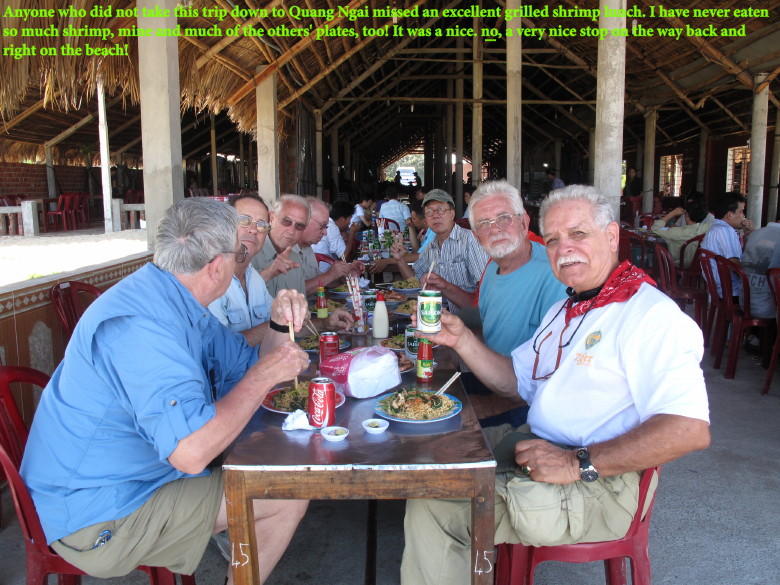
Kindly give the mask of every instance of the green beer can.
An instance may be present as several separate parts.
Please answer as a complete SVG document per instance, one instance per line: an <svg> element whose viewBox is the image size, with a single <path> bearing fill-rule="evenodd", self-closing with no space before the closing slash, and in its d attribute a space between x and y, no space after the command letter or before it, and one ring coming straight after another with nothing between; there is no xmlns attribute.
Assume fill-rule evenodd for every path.
<svg viewBox="0 0 780 585"><path fill-rule="evenodd" d="M435 333L441 331L442 296L440 291L427 290L420 292L418 296L417 315L417 330L423 333Z"/></svg>

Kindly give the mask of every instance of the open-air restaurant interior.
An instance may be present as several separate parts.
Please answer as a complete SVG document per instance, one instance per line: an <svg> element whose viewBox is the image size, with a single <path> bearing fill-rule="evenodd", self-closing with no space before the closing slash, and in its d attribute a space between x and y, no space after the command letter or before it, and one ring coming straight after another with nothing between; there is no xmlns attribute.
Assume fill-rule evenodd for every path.
<svg viewBox="0 0 780 585"><path fill-rule="evenodd" d="M98 583L170 585L346 584L755 585L779 584L780 402L780 215L780 1L653 0L179 0L8 0L0 11L0 256L4 270L31 276L0 286L0 585ZM35 259L7 253L23 242L43 259L90 240L96 252L125 233L147 242L144 251L94 257L81 246L67 265L42 270Z"/></svg>

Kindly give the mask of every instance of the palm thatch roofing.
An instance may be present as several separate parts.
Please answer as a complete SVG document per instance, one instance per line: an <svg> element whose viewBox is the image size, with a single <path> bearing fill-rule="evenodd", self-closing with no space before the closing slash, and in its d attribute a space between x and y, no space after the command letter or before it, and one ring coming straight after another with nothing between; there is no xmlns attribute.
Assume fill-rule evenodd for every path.
<svg viewBox="0 0 780 585"><path fill-rule="evenodd" d="M328 0L195 0L179 8L179 41L183 142L193 144L209 142L200 135L209 128L208 113L217 114L218 133L226 138L219 152L235 151L237 140L228 138L233 129L253 133L255 124L254 85L271 71L277 74L280 128L288 132L296 107L322 111L325 131L337 130L371 165L386 165L435 134L462 82L467 130L470 126L474 44L481 49L483 69L483 161L500 166L505 164L506 110L506 30L545 29L545 34L523 37L523 149L542 147L559 138L571 150L588 151L588 130L594 126L598 40L588 34L599 26L592 18L599 6L598 0L533 1L523 4L525 15L507 19L503 0L483 0L484 17L475 20L468 9L478 2L451 0L352 0L349 4ZM650 0L633 0L627 22L625 136L623 149L631 149L644 135L644 111L658 106L658 145L696 141L704 129L713 137L749 133L755 74L766 73L770 91L777 90L780 67L780 0L760 0L749 5L739 0L664 0L664 13ZM94 3L86 0L11 0L3 10L68 8L85 11L87 16L3 18L3 28L57 29L57 35L35 39L0 36L2 51L25 42L49 47L98 48L126 51L127 56L38 56L0 58L0 119L4 124L0 144L0 157L6 160L42 159L43 144L96 110L96 87L102 78L107 95L111 149L123 157L141 158L137 37L120 35L139 25L132 0L115 0L111 15L89 15ZM97 116L58 145L59 158L76 160L97 149ZM104 40L99 36L63 36L67 26L77 30L108 29L114 37ZM476 22L488 33L451 37L452 31L474 28ZM718 32L718 36L688 36L685 27ZM680 40L670 40L659 31L683 28ZM393 17L378 11L390 8L407 11L407 16ZM770 128L779 102L772 94L770 110ZM389 33L385 36L366 35L365 27ZM471 147L468 129L464 148L468 157ZM637 36L638 26L653 35ZM721 36L722 29L729 29L735 36ZM553 36L567 30L572 36Z"/></svg>

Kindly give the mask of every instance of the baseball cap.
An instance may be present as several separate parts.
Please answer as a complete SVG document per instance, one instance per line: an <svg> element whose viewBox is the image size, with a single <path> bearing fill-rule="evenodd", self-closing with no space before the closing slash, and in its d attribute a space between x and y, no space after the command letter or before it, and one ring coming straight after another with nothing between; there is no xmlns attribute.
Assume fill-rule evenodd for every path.
<svg viewBox="0 0 780 585"><path fill-rule="evenodd" d="M450 204L453 208L455 206L454 202L452 198L448 193L443 190L439 189L433 189L425 195L422 203L423 207L430 201L437 201Z"/></svg>

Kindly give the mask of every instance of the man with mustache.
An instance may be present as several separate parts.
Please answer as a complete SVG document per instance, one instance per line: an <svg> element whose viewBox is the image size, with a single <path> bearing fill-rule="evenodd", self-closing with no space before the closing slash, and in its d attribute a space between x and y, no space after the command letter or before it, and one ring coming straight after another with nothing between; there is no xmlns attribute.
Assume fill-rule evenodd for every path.
<svg viewBox="0 0 780 585"><path fill-rule="evenodd" d="M551 192L540 207L540 226L554 274L567 288L569 298L552 306L534 336L506 357L485 347L456 315L442 315L442 332L429 336L432 342L450 346L479 378L496 393L507 398L519 395L530 404L528 424L514 430L510 425L483 429L497 459L495 543L520 543L537 546L614 540L623 537L636 511L640 471L672 461L693 450L706 448L710 441L708 404L704 379L699 365L703 351L702 331L670 299L657 290L647 275L627 262L620 264L617 256L619 231L610 201L593 187L575 185ZM470 500L408 500L405 522L406 545L401 568L402 585L470 583L473 561L470 557Z"/></svg>
<svg viewBox="0 0 780 585"><path fill-rule="evenodd" d="M518 190L506 181L484 182L471 197L469 207L469 222L480 244L490 258L477 291L478 303L484 342L491 349L506 356L531 337L540 324L545 314L554 303L566 297L565 287L553 274L544 246L528 239L529 217L526 213ZM464 384L471 397L473 405L483 425L510 421L515 427L525 422L525 408L516 406L525 403L518 397L510 400L501 398L492 393L469 372L464 372ZM507 415L493 418L511 409ZM507 327L508 318L513 323Z"/></svg>

